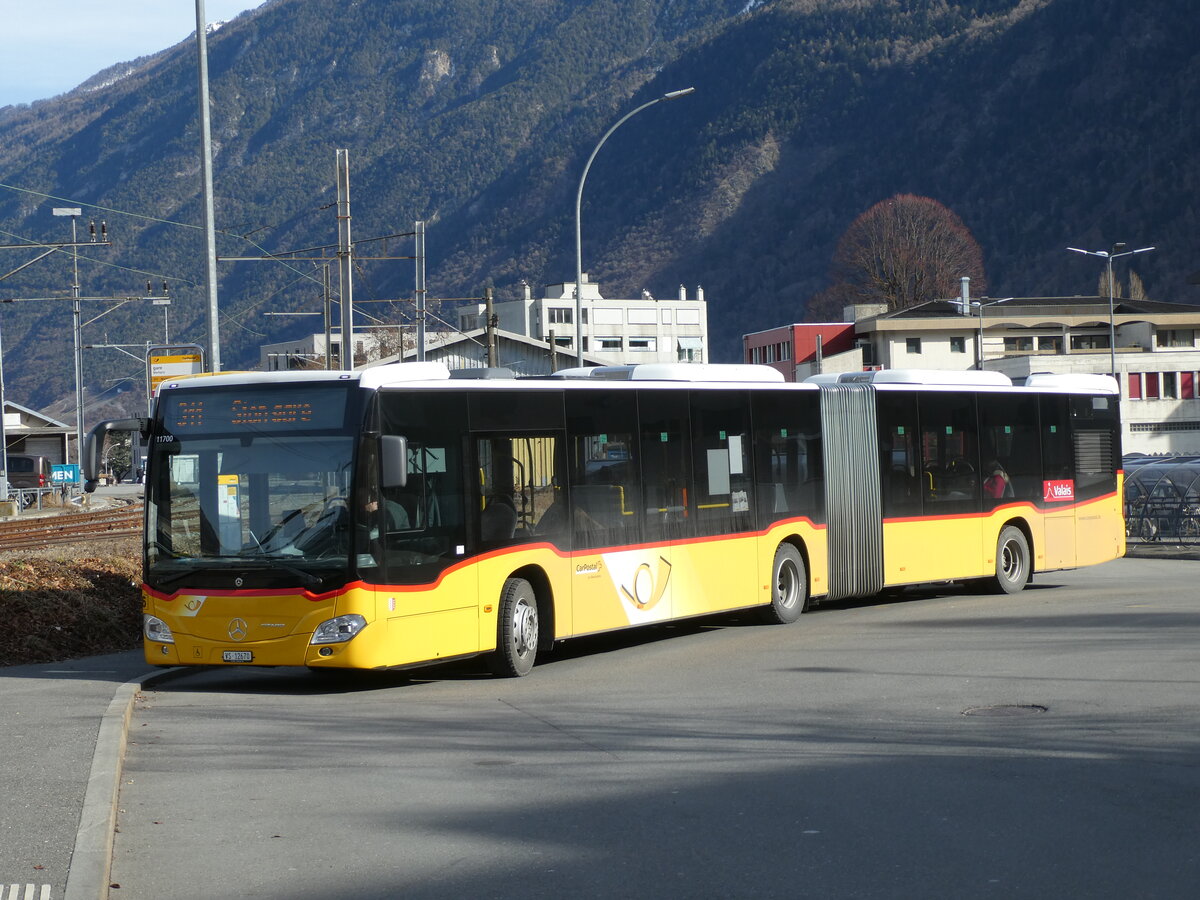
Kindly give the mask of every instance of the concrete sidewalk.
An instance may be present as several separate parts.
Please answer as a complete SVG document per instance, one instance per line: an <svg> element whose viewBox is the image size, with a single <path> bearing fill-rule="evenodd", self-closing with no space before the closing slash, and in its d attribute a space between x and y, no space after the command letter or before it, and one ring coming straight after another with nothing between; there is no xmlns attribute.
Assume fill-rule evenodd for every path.
<svg viewBox="0 0 1200 900"><path fill-rule="evenodd" d="M138 681L156 672L144 662L141 649L66 662L0 668L0 821L0 886L21 885L20 897L27 897L25 885L35 886L29 896L40 899L64 897L78 837L82 844L110 841L110 834L86 834L88 810L84 809L90 782L107 779L115 792L124 744L124 724L112 708L123 703L129 707ZM106 888L107 858L102 873L93 868L99 862L93 849L90 860L76 859L76 866L90 862L93 871L84 877L89 891ZM98 785L100 796L93 790L91 817L110 814L112 799L104 800L103 785Z"/></svg>

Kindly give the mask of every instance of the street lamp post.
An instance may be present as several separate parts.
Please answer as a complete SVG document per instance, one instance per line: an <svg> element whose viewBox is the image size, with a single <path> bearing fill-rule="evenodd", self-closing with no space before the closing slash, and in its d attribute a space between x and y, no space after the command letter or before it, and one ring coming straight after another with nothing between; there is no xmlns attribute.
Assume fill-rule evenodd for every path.
<svg viewBox="0 0 1200 900"><path fill-rule="evenodd" d="M584 184L592 162L607 139L625 122L638 113L662 101L675 99L694 92L694 86L683 89L669 92L637 107L618 120L603 136L594 148L585 165L578 186L575 209L576 276L575 287L575 330L577 358L577 365L582 367L584 363L582 323L582 276L583 272L581 242L581 203Z"/></svg>
<svg viewBox="0 0 1200 900"><path fill-rule="evenodd" d="M969 308L976 308L978 315L977 362L977 368L982 372L985 368L983 346L984 322L983 308L1008 302L1015 299L1013 296L985 303L977 301L969 301L962 299L950 301L962 307L966 304L962 314L966 315Z"/></svg>
<svg viewBox="0 0 1200 900"><path fill-rule="evenodd" d="M1067 247L1069 251L1095 256L1105 259L1107 266L1109 302L1110 360L1110 373L1114 378L1118 378L1115 360L1115 310L1114 287L1112 263L1115 258L1151 251L1157 248L1151 246L1128 251L1124 251L1125 243L1114 243L1111 251L1090 251L1071 247Z"/></svg>

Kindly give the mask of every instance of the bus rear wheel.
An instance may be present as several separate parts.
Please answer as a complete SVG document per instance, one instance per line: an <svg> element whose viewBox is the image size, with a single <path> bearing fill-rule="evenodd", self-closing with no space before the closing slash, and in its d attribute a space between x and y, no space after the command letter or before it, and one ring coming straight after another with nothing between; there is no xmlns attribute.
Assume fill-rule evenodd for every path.
<svg viewBox="0 0 1200 900"><path fill-rule="evenodd" d="M772 568L771 603L762 608L761 615L766 624L788 624L796 621L804 610L807 597L807 581L805 565L800 553L791 543L781 543L776 551Z"/></svg>
<svg viewBox="0 0 1200 900"><path fill-rule="evenodd" d="M1030 575L1030 554L1028 542L1024 534L1020 529L1010 525L1002 529L998 539L996 555L996 576L990 581L995 591L1010 594L1020 592L1028 583Z"/></svg>
<svg viewBox="0 0 1200 900"><path fill-rule="evenodd" d="M500 595L497 634L497 648L488 658L489 670L496 675L506 677L519 677L527 675L533 667L537 651L539 636L539 625L536 594L529 582L520 578L508 578L505 583Z"/></svg>

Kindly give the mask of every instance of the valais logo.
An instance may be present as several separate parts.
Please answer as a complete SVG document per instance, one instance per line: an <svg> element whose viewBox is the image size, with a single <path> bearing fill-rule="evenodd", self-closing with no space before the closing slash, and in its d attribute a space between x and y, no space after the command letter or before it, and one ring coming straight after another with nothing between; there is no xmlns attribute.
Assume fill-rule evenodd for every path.
<svg viewBox="0 0 1200 900"><path fill-rule="evenodd" d="M1075 498L1073 480L1053 480L1051 481L1044 481L1044 501L1053 502L1073 501Z"/></svg>

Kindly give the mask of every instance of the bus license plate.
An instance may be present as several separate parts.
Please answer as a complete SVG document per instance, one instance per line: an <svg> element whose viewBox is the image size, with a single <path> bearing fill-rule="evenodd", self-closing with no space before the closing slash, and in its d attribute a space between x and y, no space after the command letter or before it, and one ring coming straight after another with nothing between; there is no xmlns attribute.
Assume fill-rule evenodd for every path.
<svg viewBox="0 0 1200 900"><path fill-rule="evenodd" d="M224 651L222 657L224 662L236 662L247 663L252 661L252 651Z"/></svg>

